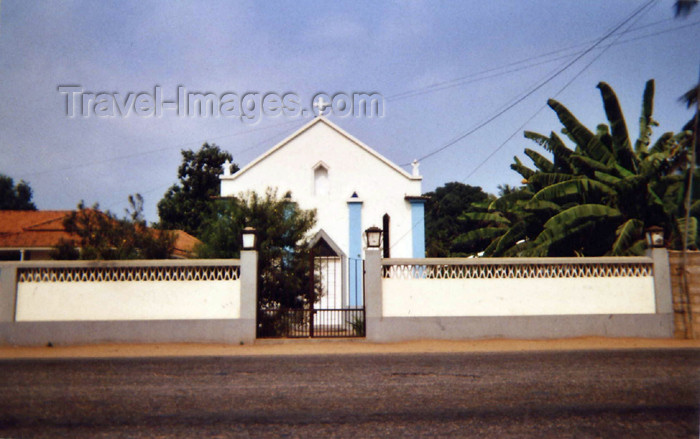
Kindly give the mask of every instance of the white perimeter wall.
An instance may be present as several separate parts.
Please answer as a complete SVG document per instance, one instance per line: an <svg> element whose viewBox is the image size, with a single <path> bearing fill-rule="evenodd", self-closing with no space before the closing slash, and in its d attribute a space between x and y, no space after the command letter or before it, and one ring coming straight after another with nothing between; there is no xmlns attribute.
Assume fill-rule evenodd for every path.
<svg viewBox="0 0 700 439"><path fill-rule="evenodd" d="M150 320L173 319L234 319L240 317L240 280L208 280L206 281L145 281L67 282L18 282L17 287L16 321L24 321Z"/></svg>
<svg viewBox="0 0 700 439"><path fill-rule="evenodd" d="M568 315L581 314L633 314L656 313L653 276L637 277L595 277L504 279L382 279L382 315L386 317L480 316Z"/></svg>

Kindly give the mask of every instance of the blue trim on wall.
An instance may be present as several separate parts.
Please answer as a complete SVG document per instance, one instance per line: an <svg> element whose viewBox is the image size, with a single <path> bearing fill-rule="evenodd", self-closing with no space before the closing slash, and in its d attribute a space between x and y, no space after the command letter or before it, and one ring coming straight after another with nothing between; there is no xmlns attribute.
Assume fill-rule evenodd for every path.
<svg viewBox="0 0 700 439"><path fill-rule="evenodd" d="M412 258L425 258L425 236L424 213L425 200L410 200L411 208L412 239Z"/></svg>
<svg viewBox="0 0 700 439"><path fill-rule="evenodd" d="M348 304L350 307L363 306L363 294L362 290L363 286L362 241L362 201L348 201L349 229L349 250L348 261L349 287Z"/></svg>

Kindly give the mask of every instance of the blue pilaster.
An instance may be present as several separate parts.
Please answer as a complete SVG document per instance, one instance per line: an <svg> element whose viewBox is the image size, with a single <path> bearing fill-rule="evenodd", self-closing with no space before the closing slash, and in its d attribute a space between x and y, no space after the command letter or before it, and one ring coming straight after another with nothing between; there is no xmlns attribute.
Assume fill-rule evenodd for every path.
<svg viewBox="0 0 700 439"><path fill-rule="evenodd" d="M363 306L363 286L362 239L362 202L355 193L348 201L349 229L349 245L348 266L349 288L348 303L350 307Z"/></svg>
<svg viewBox="0 0 700 439"><path fill-rule="evenodd" d="M425 258L425 236L424 213L424 206L427 199L415 197L417 198L407 198L411 205L412 242L412 258Z"/></svg>

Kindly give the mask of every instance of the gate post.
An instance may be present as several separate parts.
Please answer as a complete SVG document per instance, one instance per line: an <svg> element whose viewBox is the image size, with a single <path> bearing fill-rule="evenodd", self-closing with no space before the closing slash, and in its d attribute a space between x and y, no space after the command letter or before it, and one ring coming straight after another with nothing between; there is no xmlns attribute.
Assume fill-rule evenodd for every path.
<svg viewBox="0 0 700 439"><path fill-rule="evenodd" d="M366 338L369 340L375 340L380 338L380 324L382 317L382 282L381 273L382 265L381 250L378 248L367 248L365 252L366 257L365 264L365 275L364 279L365 287L365 310Z"/></svg>
<svg viewBox="0 0 700 439"><path fill-rule="evenodd" d="M315 287L315 254L313 248L312 248L309 255L310 259L310 279L309 292L308 292L310 299L309 329L309 337L314 338L314 303L316 298Z"/></svg>
<svg viewBox="0 0 700 439"><path fill-rule="evenodd" d="M256 337L257 313L258 266L258 252L254 250L242 250L240 254L240 318L244 328L241 336L241 340L246 343L253 343Z"/></svg>
<svg viewBox="0 0 700 439"><path fill-rule="evenodd" d="M647 253L653 259L653 276L656 312L663 315L663 325L666 332L666 336L673 337L675 330L675 317L673 303L673 294L670 264L668 250L663 248L653 248Z"/></svg>

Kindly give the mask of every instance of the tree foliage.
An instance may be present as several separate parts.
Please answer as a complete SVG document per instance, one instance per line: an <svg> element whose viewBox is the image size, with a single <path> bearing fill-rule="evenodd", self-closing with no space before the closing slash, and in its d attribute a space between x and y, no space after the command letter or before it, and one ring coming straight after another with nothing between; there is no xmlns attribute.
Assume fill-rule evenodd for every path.
<svg viewBox="0 0 700 439"><path fill-rule="evenodd" d="M689 15L695 7L697 7L700 2L699 0L677 0L674 4L675 17L685 17Z"/></svg>
<svg viewBox="0 0 700 439"><path fill-rule="evenodd" d="M222 150L214 144L205 143L198 151L182 150L182 162L178 169L178 183L170 187L158 204L158 211L160 220L158 227L162 229L181 229L192 235L199 237L201 233L201 228L204 221L214 215L214 204L211 199L219 195L220 181L219 177L222 172L222 167L226 160L232 161L232 155ZM236 164L232 164L232 172L236 172L239 168Z"/></svg>
<svg viewBox="0 0 700 439"><path fill-rule="evenodd" d="M467 225L462 221L457 219L461 213L473 211L472 203L487 201L488 195L479 187L475 187L457 182L450 182L426 194L429 198L426 204L425 220L427 249L427 256L432 257L443 257L468 253L471 248L462 246L459 242L455 242L456 237L474 228Z"/></svg>
<svg viewBox="0 0 700 439"><path fill-rule="evenodd" d="M535 168L526 167L517 157L511 168L522 175L526 186L519 191L502 196L482 210L494 216L462 215L463 220L478 222L483 226L456 239L468 245L479 245L487 256L513 256L636 255L644 251L644 230L653 225L663 226L670 246L678 248L682 245L685 224L683 202L687 180L692 179L696 198L700 187L700 174L690 176L688 168L692 136L690 132L665 133L652 143L652 129L659 125L653 118L654 81L649 80L644 90L638 138L632 143L618 99L610 86L604 82L598 83L608 124L599 124L594 132L586 127L562 104L550 99L548 103L563 125L562 133L574 144L568 147L553 131L549 136L525 131L525 136L553 155L551 160L526 149ZM688 234L694 247L698 245L696 211Z"/></svg>
<svg viewBox="0 0 700 439"><path fill-rule="evenodd" d="M8 176L0 174L0 210L36 210L36 206L32 203L32 189L27 183L21 180L16 185L12 178Z"/></svg>
<svg viewBox="0 0 700 439"><path fill-rule="evenodd" d="M104 212L100 211L98 203L89 208L81 201L78 205L76 211L71 212L64 220L63 224L66 231L76 236L76 239L62 240L51 254L53 259L113 260L130 259L165 259L170 257L173 251L176 237L172 232L152 229L147 226L143 216L143 198L137 194L129 197L130 207L127 211L128 217L120 219L108 211Z"/></svg>
<svg viewBox="0 0 700 439"><path fill-rule="evenodd" d="M232 199L222 199L215 202L215 214L205 221L202 231L203 244L198 251L199 256L220 258L235 257L239 256L241 245L241 233L244 227L253 227L257 232L259 255L259 287L258 302L263 309L271 307L293 307L302 308L320 299L317 288L311 288L311 262L309 234L316 221L315 211L301 209L292 199L289 192L279 197L276 190L268 188L264 194L249 192Z"/></svg>

